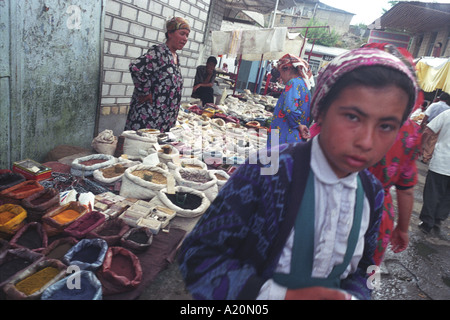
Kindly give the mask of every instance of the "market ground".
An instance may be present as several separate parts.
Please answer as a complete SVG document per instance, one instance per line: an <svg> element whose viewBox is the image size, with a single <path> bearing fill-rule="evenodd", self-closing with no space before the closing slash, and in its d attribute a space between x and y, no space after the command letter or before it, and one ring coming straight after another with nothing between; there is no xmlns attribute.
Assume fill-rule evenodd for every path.
<svg viewBox="0 0 450 320"><path fill-rule="evenodd" d="M422 206L422 193L428 166L417 161L420 175L418 184L415 189L415 202L410 227L410 245L404 252L395 254L388 250L384 262L381 267L380 274L379 288L374 290L372 299L377 300L450 300L450 224L448 218L443 225L440 236L423 234L418 228L420 211ZM184 284L176 262L174 262L162 271L140 296L139 300L188 300L192 299Z"/></svg>

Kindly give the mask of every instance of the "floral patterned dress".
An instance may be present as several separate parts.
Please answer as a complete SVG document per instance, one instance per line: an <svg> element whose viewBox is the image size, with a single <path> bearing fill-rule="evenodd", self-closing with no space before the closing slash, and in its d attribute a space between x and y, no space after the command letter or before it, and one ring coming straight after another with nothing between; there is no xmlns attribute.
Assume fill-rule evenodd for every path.
<svg viewBox="0 0 450 320"><path fill-rule="evenodd" d="M178 116L183 84L183 80L179 64L175 64L172 54L169 48L165 43L153 46L143 55L131 63L129 68L135 87L130 106L124 130L157 129L164 133L174 126ZM153 99L151 104L149 100L139 104L138 98L149 94L151 92Z"/></svg>
<svg viewBox="0 0 450 320"><path fill-rule="evenodd" d="M395 212L392 198L390 191L392 186L401 189L407 189L415 186L417 182L418 176L416 163L420 150L421 138L420 127L412 121L408 119L401 128L394 144L385 156L376 164L369 169L379 180L382 184L385 191L383 214L381 222L379 235L377 241L377 246L374 257L375 262L378 266L382 261L386 249L390 241L394 225Z"/></svg>
<svg viewBox="0 0 450 320"><path fill-rule="evenodd" d="M298 77L290 80L286 84L285 89L280 96L275 107L270 130L268 137L268 147L271 147L271 142L272 130L277 129L279 130L279 144L301 142L302 140L299 130L299 125L301 124L309 126L310 122L310 92L302 78Z"/></svg>

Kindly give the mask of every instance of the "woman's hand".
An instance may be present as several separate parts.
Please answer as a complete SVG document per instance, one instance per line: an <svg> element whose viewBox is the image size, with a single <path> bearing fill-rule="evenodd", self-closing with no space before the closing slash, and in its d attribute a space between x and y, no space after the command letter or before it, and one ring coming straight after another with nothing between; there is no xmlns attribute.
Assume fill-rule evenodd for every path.
<svg viewBox="0 0 450 320"><path fill-rule="evenodd" d="M305 125L300 124L299 126L299 130L300 134L303 139L309 139L310 137L310 133L309 128Z"/></svg>
<svg viewBox="0 0 450 320"><path fill-rule="evenodd" d="M318 287L313 287L298 289L288 289L286 293L285 300L352 300L352 295L340 290L326 288L317 286Z"/></svg>

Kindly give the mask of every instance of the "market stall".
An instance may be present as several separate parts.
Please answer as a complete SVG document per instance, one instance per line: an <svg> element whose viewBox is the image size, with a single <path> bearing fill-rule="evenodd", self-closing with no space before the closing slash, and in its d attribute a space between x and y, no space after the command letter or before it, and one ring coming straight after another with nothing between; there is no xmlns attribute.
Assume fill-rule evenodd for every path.
<svg viewBox="0 0 450 320"><path fill-rule="evenodd" d="M416 64L417 71L420 87L426 92L433 92L437 90L441 90L450 93L450 59L448 58L422 57Z"/></svg>
<svg viewBox="0 0 450 320"><path fill-rule="evenodd" d="M165 133L150 129L123 132L119 137L114 137L110 131L101 133L91 142L95 152L84 152L74 147L73 155L68 152L69 146L61 146L61 150L53 150L48 154L60 154L60 158L42 163L29 159L15 162L13 167L0 169L0 299L71 299L111 300L137 298L162 270L174 261L177 250L185 237L193 228L237 167L266 144L268 123L272 115L269 109L274 107L277 99L253 94L246 89L239 99L229 95L222 105L208 104L204 107L193 104L182 105L176 127ZM86 282L89 292L68 290L65 284L72 276ZM65 273L74 266L78 268L74 273Z"/></svg>

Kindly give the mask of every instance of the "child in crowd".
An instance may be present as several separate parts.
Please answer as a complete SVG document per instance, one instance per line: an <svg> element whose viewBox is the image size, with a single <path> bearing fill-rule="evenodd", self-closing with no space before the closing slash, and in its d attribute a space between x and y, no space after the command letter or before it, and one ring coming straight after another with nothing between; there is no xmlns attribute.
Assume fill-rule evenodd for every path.
<svg viewBox="0 0 450 320"><path fill-rule="evenodd" d="M354 297L358 299L370 299L371 290L368 284L382 212L383 190L378 180L366 169L380 160L394 142L400 128L414 106L418 90L415 77L401 60L381 50L364 48L350 51L334 59L319 76L312 104L313 117L321 126L321 133L306 143L272 145L271 153L279 151L278 171L271 175L261 174L266 160L261 152L259 162L252 161L242 166L234 173L184 242L180 252L180 268L188 288L195 299L348 299Z"/></svg>

